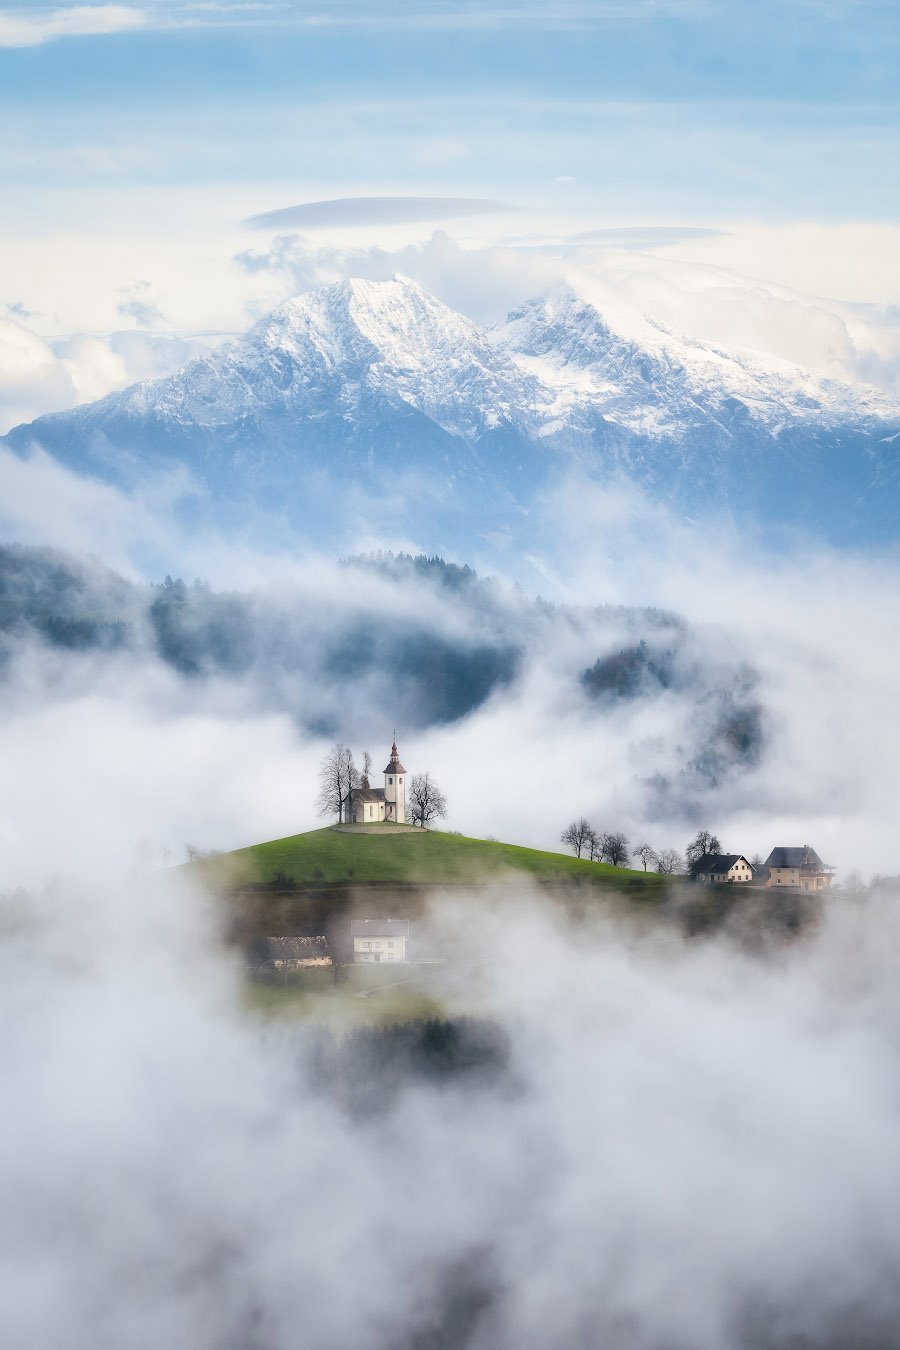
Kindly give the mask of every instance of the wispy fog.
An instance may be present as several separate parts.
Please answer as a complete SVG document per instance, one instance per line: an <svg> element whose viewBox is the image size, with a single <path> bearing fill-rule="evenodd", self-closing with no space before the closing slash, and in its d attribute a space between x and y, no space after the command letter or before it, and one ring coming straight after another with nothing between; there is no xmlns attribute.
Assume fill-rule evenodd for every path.
<svg viewBox="0 0 900 1350"><path fill-rule="evenodd" d="M384 754L396 726L409 768L433 773L449 799L449 827L551 848L574 815L660 848L681 848L700 826L714 829L727 849L766 856L775 844L810 843L845 875L898 872L892 799L900 746L895 706L900 630L897 560L830 551L799 532L786 547L738 520L703 530L626 489L615 492L574 481L547 500L531 521L530 546L507 551L483 540L479 572L372 562L349 569L330 558L265 552L263 540L194 533L180 524L169 484L144 501L83 480L41 459L4 465L6 522L13 538L66 541L74 556L14 554L30 560L14 584L4 576L0 885L11 886L57 874L116 871L184 857L185 845L226 849L315 827L316 766L333 739ZM127 580L84 558L95 534L102 558L129 571ZM186 578L182 597L161 585L165 572Z"/></svg>
<svg viewBox="0 0 900 1350"><path fill-rule="evenodd" d="M573 929L529 894L471 896L464 911L437 899L432 921L438 933L466 933L492 961L457 990L494 1048L480 1071L379 1076L375 1042L356 1040L354 1081L370 1079L366 1104L340 1088L350 1048L292 1023L264 1024L243 1009L238 960L219 949L212 904L177 883L95 889L58 886L0 906L0 1005L6 1030L0 1049L6 1100L0 1131L5 1158L1 1212L0 1332L5 1345L134 1348L414 1346L661 1348L892 1346L895 1342L900 1244L898 993L890 955L900 937L895 901L833 902L821 929L760 957L725 939L685 942L666 926L636 927L609 915Z"/></svg>
<svg viewBox="0 0 900 1350"><path fill-rule="evenodd" d="M60 411L103 396L137 381L168 374L207 350L221 337L146 331L162 318L149 300L140 298L147 283L138 283L119 306L118 319L134 319L145 331L116 331L104 334L82 333L45 339L19 319L16 306L7 307L16 317L0 316L0 434L40 414Z"/></svg>

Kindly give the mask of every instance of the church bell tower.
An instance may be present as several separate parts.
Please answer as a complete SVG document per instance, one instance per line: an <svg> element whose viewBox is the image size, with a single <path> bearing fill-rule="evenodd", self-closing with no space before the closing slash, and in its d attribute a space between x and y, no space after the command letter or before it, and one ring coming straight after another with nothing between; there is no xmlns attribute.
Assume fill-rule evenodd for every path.
<svg viewBox="0 0 900 1350"><path fill-rule="evenodd" d="M400 761L395 738L391 748L390 760L384 771L385 779L385 819L397 823L406 823L406 770Z"/></svg>

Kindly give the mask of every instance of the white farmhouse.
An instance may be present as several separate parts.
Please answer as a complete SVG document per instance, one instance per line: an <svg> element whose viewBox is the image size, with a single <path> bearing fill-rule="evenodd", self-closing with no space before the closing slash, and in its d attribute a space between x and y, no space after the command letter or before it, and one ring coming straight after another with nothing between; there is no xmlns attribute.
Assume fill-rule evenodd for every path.
<svg viewBox="0 0 900 1350"><path fill-rule="evenodd" d="M707 884L719 884L750 883L754 880L754 868L743 855L705 854L692 865L691 875L694 880Z"/></svg>
<svg viewBox="0 0 900 1350"><path fill-rule="evenodd" d="M351 790L347 813L347 823L370 824L381 822L406 823L406 771L400 760L395 739L392 744L389 762L384 771L384 788L371 788L365 778L360 787Z"/></svg>
<svg viewBox="0 0 900 1350"><path fill-rule="evenodd" d="M405 962L407 958L407 945L410 927L409 920L385 919L365 919L351 920L350 929L353 946L353 958L355 963Z"/></svg>

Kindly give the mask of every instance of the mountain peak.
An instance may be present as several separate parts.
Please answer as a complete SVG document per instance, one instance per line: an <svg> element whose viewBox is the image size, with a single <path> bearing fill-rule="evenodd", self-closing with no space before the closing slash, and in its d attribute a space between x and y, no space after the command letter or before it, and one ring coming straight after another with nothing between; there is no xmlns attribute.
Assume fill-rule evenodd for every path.
<svg viewBox="0 0 900 1350"><path fill-rule="evenodd" d="M427 461L444 484L493 482L514 501L526 502L536 483L573 460L601 476L622 469L646 487L695 500L694 481L717 485L721 500L791 500L790 483L808 500L816 500L826 460L847 487L827 508L839 513L850 490L871 509L875 484L897 483L897 414L887 398L760 354L720 348L667 330L639 313L611 311L564 285L518 306L500 328L488 333L404 276L388 280L349 279L288 299L241 338L191 363L171 377L131 387L99 402L10 433L9 444L58 446L79 460L96 452L104 464L121 449L185 454L215 481L254 473L302 476L304 470L371 472L380 483L400 466L424 471ZM886 510L895 490L879 488L878 505Z"/></svg>
<svg viewBox="0 0 900 1350"><path fill-rule="evenodd" d="M418 370L432 358L446 356L449 349L478 346L486 341L476 325L432 296L409 278L398 276L385 282L352 277L291 298L262 320L240 341L250 347L261 344L288 351L299 359L318 361L331 368L377 364L396 372Z"/></svg>
<svg viewBox="0 0 900 1350"><path fill-rule="evenodd" d="M351 316L369 314L385 315L396 309L422 309L456 314L413 280L399 274L388 280L375 280L358 277L347 278L298 294L283 302L261 320L262 325L278 318L311 314L329 314L333 318L342 313Z"/></svg>

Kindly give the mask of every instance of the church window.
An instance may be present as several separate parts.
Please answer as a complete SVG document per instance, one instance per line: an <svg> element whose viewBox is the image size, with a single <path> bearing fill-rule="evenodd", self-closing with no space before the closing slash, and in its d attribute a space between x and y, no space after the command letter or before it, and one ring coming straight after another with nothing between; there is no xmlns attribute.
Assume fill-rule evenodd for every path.
<svg viewBox="0 0 900 1350"><path fill-rule="evenodd" d="M388 783L389 785L393 785L393 778L389 777L388 779Z"/></svg>

